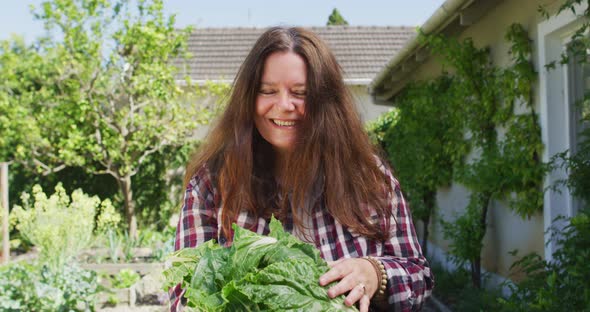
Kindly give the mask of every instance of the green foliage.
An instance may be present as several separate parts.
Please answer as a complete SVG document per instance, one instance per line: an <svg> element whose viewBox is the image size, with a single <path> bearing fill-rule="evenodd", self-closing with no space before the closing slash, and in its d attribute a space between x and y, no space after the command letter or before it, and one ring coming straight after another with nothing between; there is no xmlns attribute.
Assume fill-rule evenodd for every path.
<svg viewBox="0 0 590 312"><path fill-rule="evenodd" d="M35 12L35 18L42 22L49 34L29 46L16 39L2 43L0 47L0 78L5 82L0 90L0 110L3 122L0 128L0 157L25 164L39 173L50 174L67 167L82 167L91 174L109 174L116 180L131 232L135 236L135 204L131 179L152 154L163 151L167 147L180 147L192 142L195 129L208 122L216 111L216 101L209 105L198 105L198 93L188 78L186 87L180 88L176 83L182 73L174 64L186 56L186 41L191 29L176 29L174 16L164 16L162 0L128 1L53 0L43 2ZM222 96L228 87L212 87L208 94Z"/></svg>
<svg viewBox="0 0 590 312"><path fill-rule="evenodd" d="M433 290L433 295L438 299L443 301L447 307L454 311L472 311L476 312L485 311L500 311L500 306L499 301L501 298L500 289L494 288L484 290L482 289L473 288L470 283L470 274L467 270L460 268L454 271L448 271L437 265L432 265L433 272L436 277L437 286Z"/></svg>
<svg viewBox="0 0 590 312"><path fill-rule="evenodd" d="M477 48L471 38L459 40L442 36L422 36L422 42L442 58L443 63L450 68L450 73L444 72L438 79L410 84L396 100L400 112L398 121L386 130L382 144L387 152L412 206L413 216L427 223L435 207L437 190L455 181L467 186L472 192L468 206L454 221L442 222L445 237L451 240L450 250L458 263L471 262L474 286L480 286L480 256L487 225L486 219L491 200L505 200L519 216L529 217L542 209L542 180L549 167L539 160L543 146L537 116L532 105L532 85L536 78L536 73L530 61L531 47L527 32L520 24L512 24L505 35L511 46L509 52L513 63L505 69L494 66L487 48ZM524 108L527 113L517 115L513 112L517 106ZM503 136L498 136L498 129L505 129ZM466 155L472 155L472 160L465 162Z"/></svg>
<svg viewBox="0 0 590 312"><path fill-rule="evenodd" d="M118 274L115 275L112 279L112 287L115 288L121 289L122 288L128 288L130 287L137 282L140 278L139 274L136 272L132 270L128 269L121 269Z"/></svg>
<svg viewBox="0 0 590 312"><path fill-rule="evenodd" d="M139 223L146 227L154 227L160 230L164 230L168 224L168 221L174 213L178 213L178 204L181 199L176 196L178 194L183 182L184 167L188 161L191 152L195 150L200 142L190 142L185 145L178 147L168 147L147 157L144 163L139 167L137 175L133 176L132 181L134 195L134 199L138 208Z"/></svg>
<svg viewBox="0 0 590 312"><path fill-rule="evenodd" d="M457 122L453 113L454 105L450 88L452 84L452 78L445 75L433 81L415 84L408 87L398 100L398 105L400 109L399 121L388 129L385 134L386 150L400 180L404 188L404 192L412 204L412 213L414 217L423 220L429 217L434 209L435 197L437 188L449 185L453 175L453 169L461 160L465 148L461 128L456 126Z"/></svg>
<svg viewBox="0 0 590 312"><path fill-rule="evenodd" d="M335 8L334 8L331 14L328 19L327 26L333 26L348 25L348 23L342 16L339 11Z"/></svg>
<svg viewBox="0 0 590 312"><path fill-rule="evenodd" d="M172 267L163 272L166 280L163 288L166 289L179 283L186 290L187 306L196 308L200 311L269 311L290 310L357 311L354 307L344 306L344 296L331 299L327 296L327 289L318 284L319 277L329 269L326 263L320 256L319 251L312 245L306 244L283 230L282 225L272 217L269 236L260 235L234 225L234 238L231 248L224 248L211 240L195 248L182 249L173 254L170 259Z"/></svg>
<svg viewBox="0 0 590 312"><path fill-rule="evenodd" d="M473 193L465 212L457 217L451 222L442 221L443 231L443 235L446 239L450 239L449 251L455 263L462 267L467 262L474 263L479 259L483 245L483 239L487 228L481 226L481 213L480 209L483 202L488 199L482 198L480 193Z"/></svg>
<svg viewBox="0 0 590 312"><path fill-rule="evenodd" d="M434 52L442 56L444 63L454 70L449 86L430 96L434 98L442 98L452 103L446 118L450 123L445 128L467 134L468 144L463 143L461 139L450 140L445 146L449 160L458 159L470 153L474 158L466 163L437 161L433 168L445 173L441 168L453 168L452 178L470 189L472 193L467 209L457 220L450 222L443 221L444 236L452 241L450 250L459 262L469 261L473 270L473 282L477 288L480 284L480 256L487 225L487 213L492 200L505 200L519 216L528 217L542 210L542 180L549 167L539 159L543 148L537 116L532 105L532 85L537 76L529 59L532 51L527 33L520 24L512 24L504 37L512 44L509 51L513 63L505 69L494 66L487 48L477 48L469 37L462 41L441 36L422 37ZM514 113L516 105L529 111L518 115ZM498 136L498 129L506 129L504 136Z"/></svg>
<svg viewBox="0 0 590 312"><path fill-rule="evenodd" d="M154 261L163 262L168 255L174 251L174 244L176 227L168 226L163 229L162 231L148 228L141 229L139 233L138 246L143 247L149 247L152 251L152 258Z"/></svg>
<svg viewBox="0 0 590 312"><path fill-rule="evenodd" d="M109 200L102 201L97 197L90 197L79 190L74 191L70 197L65 192L62 186L58 184L55 189L55 193L48 198L39 185L33 187L33 199L31 203L31 195L25 193L21 196L23 206L15 206L11 215L16 223L16 227L24 238L40 249L39 261L55 272L59 270L81 250L88 247L94 238L95 218L97 218L100 226L99 230L104 230L115 224L118 218Z"/></svg>
<svg viewBox="0 0 590 312"><path fill-rule="evenodd" d="M563 12L570 11L574 14L583 17L581 20L582 22L570 37L570 42L562 53L559 62L560 65L568 64L571 60L572 55L577 60L582 60L585 64L587 51L590 47L590 39L587 34L590 29L590 0L565 0L559 7L556 12L552 15L544 5L539 6L538 10L544 18L549 19L553 16L557 16ZM544 65L548 69L555 69L557 61L554 61ZM584 3L586 7L583 12L579 12Z"/></svg>
<svg viewBox="0 0 590 312"><path fill-rule="evenodd" d="M389 128L394 126L398 122L399 118L400 111L397 107L391 109L385 113L380 115L376 120L367 122L365 128L373 145L377 146L384 151L387 149L385 144L389 143L385 140L385 134Z"/></svg>
<svg viewBox="0 0 590 312"><path fill-rule="evenodd" d="M412 207L413 216L421 220L427 225L436 205L436 193L439 188L458 182L468 187L472 193L467 209L452 221L442 221L444 234L447 239L451 239L450 250L458 263L471 262L474 286L480 286L480 256L487 225L487 213L491 200L504 200L520 217L529 217L542 209L543 192L542 184L543 178L550 166L541 162L540 157L543 148L538 121L532 102L532 85L536 78L536 73L530 61L532 49L526 30L520 24L512 24L504 37L511 44L509 52L513 63L505 69L494 66L487 48L477 48L471 38L459 40L442 36L422 36L421 40L436 54L441 56L443 62L450 70L434 80L412 83L395 99L400 111L398 119L395 123L376 123L370 129L377 142L386 150ZM514 114L517 106L528 113ZM473 157L468 163L464 160L469 154ZM500 128L505 130L503 135L497 134ZM423 237L427 237L426 225Z"/></svg>
<svg viewBox="0 0 590 312"><path fill-rule="evenodd" d="M561 229L555 226L551 228L552 239L561 247L554 253L552 261L546 261L536 254L530 254L513 264L512 269L516 272L522 272L526 274L526 278L515 285L508 284L512 289L512 295L502 302L507 311L590 311L590 290L587 286L590 275L590 248L590 215L589 210L585 209L576 216L568 220L565 228ZM564 219L560 218L553 224L557 224Z"/></svg>
<svg viewBox="0 0 590 312"><path fill-rule="evenodd" d="M551 162L553 166L560 166L566 169L569 174L565 181L561 181L560 185L565 184L581 202L583 208L575 217L566 220L562 217L556 218L550 230L552 239L560 248L554 253L552 261L547 261L537 254L529 254L513 264L512 269L514 273L524 273L525 278L515 285L509 284L512 289L512 295L501 303L506 311L590 311L590 292L587 286L590 275L589 251L590 241L590 181L590 129L586 128L578 134L581 139L575 152L565 151L554 156ZM590 26L588 19L590 12L589 1L577 0L567 0L560 6L555 15L570 9L574 14L578 14L577 9L582 2L586 3L587 7L583 14L582 23L571 37L571 43L562 54L560 64L572 63L583 64L587 63L587 50L590 46L590 41L586 34ZM582 112L581 123L590 121L590 115L588 111L589 95L585 94L578 104ZM549 20L550 14L541 6L540 11ZM556 68L556 61L545 65L549 69Z"/></svg>
<svg viewBox="0 0 590 312"><path fill-rule="evenodd" d="M56 273L44 266L35 266L24 263L18 263L0 267L0 311L37 311L41 312L68 311L94 311L94 304L97 293L101 290L98 284L95 272L81 269L75 265L66 265Z"/></svg>
<svg viewBox="0 0 590 312"><path fill-rule="evenodd" d="M437 263L432 263L431 269L432 267L433 274L436 278L436 287L433 288L433 295L438 299L443 301L445 305L451 308L457 305L458 302L463 299L462 292L466 287L469 287L470 279L470 273L461 267L454 271L449 271L445 269Z"/></svg>
<svg viewBox="0 0 590 312"><path fill-rule="evenodd" d="M167 222L173 214L177 212L179 199L174 196L182 185L183 173L182 169L186 163L191 152L197 147L199 142L192 142L180 147L166 147L163 151L157 152L147 157L138 170L138 174L132 177L132 185L135 203L137 203L140 227L154 227L159 230L164 230L168 226ZM118 187L113 177L108 175L94 175L87 172L82 167L68 167L58 172L45 176L36 174L18 163L13 163L10 167L9 173L10 195L10 206L18 204L21 192L31 192L33 185L38 184L44 189L53 189L58 183L62 183L65 190L69 193L80 188L89 194L98 196L102 198L110 198L118 213L124 213L124 201L118 193ZM19 233L12 233L16 237Z"/></svg>
<svg viewBox="0 0 590 312"><path fill-rule="evenodd" d="M582 126L582 130L577 134L579 141L575 149L570 151L565 151L554 156L552 160L552 165L565 169L569 174L566 180L560 181L556 187L565 184L571 191L574 196L581 201L583 205L589 206L590 204L590 177L590 127L586 126ZM590 93L587 93L577 104L581 112L581 117L577 122L583 125L590 125Z"/></svg>

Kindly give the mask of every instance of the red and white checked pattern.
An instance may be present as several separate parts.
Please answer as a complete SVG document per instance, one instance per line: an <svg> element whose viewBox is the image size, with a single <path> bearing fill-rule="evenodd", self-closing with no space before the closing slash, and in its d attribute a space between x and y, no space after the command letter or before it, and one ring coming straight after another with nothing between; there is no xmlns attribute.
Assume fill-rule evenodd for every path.
<svg viewBox="0 0 590 312"><path fill-rule="evenodd" d="M384 264L388 277L387 283L389 311L412 311L419 310L423 302L430 294L434 283L432 273L427 261L422 254L409 211L398 182L384 165L380 166L390 179L392 192L388 192L388 201L393 212L390 222L391 238L386 241L375 241L351 232L331 216L324 207L320 207L313 213L309 222L312 226L310 230L316 245L325 261L333 261L341 258L371 256L378 258ZM196 173L187 186L176 235L175 250L196 246L211 239L215 239L228 247L231 243L221 236L221 220L220 216L222 207L219 193L213 183L208 169L204 166ZM257 218L242 211L236 223L240 226L262 234L269 234L268 220ZM184 293L179 284L169 290L171 307L170 312L182 311L182 297ZM285 224L287 231L292 232L292 225ZM375 217L374 210L368 216Z"/></svg>

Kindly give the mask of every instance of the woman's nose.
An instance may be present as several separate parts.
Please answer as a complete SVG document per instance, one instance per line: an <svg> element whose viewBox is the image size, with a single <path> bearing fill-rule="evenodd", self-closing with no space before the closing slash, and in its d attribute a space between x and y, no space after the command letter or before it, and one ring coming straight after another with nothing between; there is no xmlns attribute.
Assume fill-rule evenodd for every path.
<svg viewBox="0 0 590 312"><path fill-rule="evenodd" d="M281 92L279 96L278 102L278 106L282 109L287 111L291 111L295 109L295 104L293 103L293 99L289 94L288 92Z"/></svg>

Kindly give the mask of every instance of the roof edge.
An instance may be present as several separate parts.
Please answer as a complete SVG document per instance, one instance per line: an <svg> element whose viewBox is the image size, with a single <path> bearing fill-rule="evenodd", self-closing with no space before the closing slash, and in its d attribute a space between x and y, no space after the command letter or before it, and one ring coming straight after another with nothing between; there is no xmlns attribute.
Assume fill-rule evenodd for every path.
<svg viewBox="0 0 590 312"><path fill-rule="evenodd" d="M455 16L465 4L473 0L447 0L436 10L420 28L421 31L425 34L430 34L445 26L448 22L448 20L454 18ZM369 92L374 95L375 91L375 88L383 83L384 78L385 79L392 69L399 65L409 56L419 48L421 47L418 38L418 34L409 40L394 56L387 64L383 70L381 70L369 85Z"/></svg>

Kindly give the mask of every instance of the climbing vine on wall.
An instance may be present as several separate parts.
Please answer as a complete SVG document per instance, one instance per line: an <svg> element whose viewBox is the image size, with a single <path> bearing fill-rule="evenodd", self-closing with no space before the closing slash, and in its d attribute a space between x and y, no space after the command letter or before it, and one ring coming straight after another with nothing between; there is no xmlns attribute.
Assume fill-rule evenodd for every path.
<svg viewBox="0 0 590 312"><path fill-rule="evenodd" d="M411 203L412 214L415 219L422 221L423 227L422 243L423 251L427 250L428 227L432 213L435 208L437 188L450 185L456 161L460 161L464 153L459 147L465 145L461 130L455 126L457 123L452 100L453 95L450 89L453 84L453 78L447 75L429 82L417 83L408 86L398 99L399 115L398 122L389 128L384 135L384 147L396 172L397 177L402 181L404 193Z"/></svg>
<svg viewBox="0 0 590 312"><path fill-rule="evenodd" d="M462 121L465 132L471 135L472 151L475 157L458 170L455 176L456 181L465 185L471 192L469 203L464 214L455 221L443 222L443 230L445 237L451 240L450 251L459 262L470 262L473 286L481 287L481 252L487 227L487 215L493 200L502 200L507 202L514 212L523 217L529 217L542 209L542 181L548 167L539 160L543 148L537 116L533 106L531 88L537 76L530 61L531 47L527 32L520 24L513 24L508 29L505 39L512 44L509 51L512 63L506 68L499 68L493 65L488 49L475 47L473 41L467 39L462 42L452 39L444 39L440 37L429 37L429 42L455 71L455 79L459 92L455 98L464 104L455 112L465 117ZM525 113L515 114L515 106L520 106ZM506 131L503 136L497 134L500 128Z"/></svg>
<svg viewBox="0 0 590 312"><path fill-rule="evenodd" d="M565 151L556 155L551 161L552 165L562 167L569 173L564 183L581 204L576 216L569 218L559 217L548 232L555 243L560 247L552 254L553 260L547 260L536 254L530 254L513 264L512 269L517 272L526 274L526 278L513 285L509 285L512 295L501 302L506 311L585 311L590 307L590 291L587 286L590 275L590 252L587 247L590 242L590 127L585 127L578 133L579 139L576 151ZM558 15L565 11L569 11L579 16L581 22L571 38L566 50L561 54L560 65L588 66L588 51L590 44L588 33L590 29L590 0L568 0L563 2L554 15ZM590 92L586 91L576 105L581 112L579 123L590 123ZM557 68L557 61L545 65L548 71ZM548 20L552 17L545 8L541 7L540 11ZM561 222L566 223L564 227L560 226Z"/></svg>
<svg viewBox="0 0 590 312"><path fill-rule="evenodd" d="M443 222L443 233L451 242L449 251L459 264L469 263L472 270L472 281L475 287L481 287L481 253L487 226L487 214L494 200L505 201L519 216L528 217L542 210L542 180L549 167L539 159L543 148L537 114L534 110L532 98L532 86L536 78L536 73L530 61L531 45L526 31L520 24L513 24L508 28L505 39L510 43L510 65L504 68L497 67L492 62L489 49L477 47L471 38L461 40L440 36L421 36L423 40L435 55L441 57L447 72L435 80L412 83L396 100L400 109L399 120L385 134L385 148L411 204L414 216L427 224L435 207L436 190L454 181L465 185L471 192L469 203L461 215Z"/></svg>

